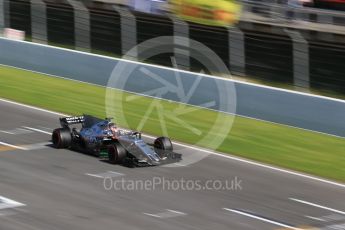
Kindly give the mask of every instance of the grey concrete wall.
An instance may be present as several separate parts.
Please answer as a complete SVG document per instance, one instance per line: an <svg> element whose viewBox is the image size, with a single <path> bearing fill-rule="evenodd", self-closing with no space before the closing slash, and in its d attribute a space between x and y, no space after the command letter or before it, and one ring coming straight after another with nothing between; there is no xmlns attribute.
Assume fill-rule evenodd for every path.
<svg viewBox="0 0 345 230"><path fill-rule="evenodd" d="M231 106L223 106L219 103L224 95L232 95L227 91L235 89L236 98L228 98L227 102L236 104L236 113L240 115L298 127L345 137L345 102L295 93L247 84L233 82L222 79L202 77L197 88L187 103L200 106L209 101L217 102L208 108L219 110L226 108L225 112L233 112ZM144 93L162 87L162 83L144 73L151 72L159 76L166 82L176 85L175 72L169 69L137 64L130 62L88 54L49 47L30 43L13 41L5 39L0 39L0 63L26 69L65 77L106 86L115 65L126 63L126 70L131 71L128 78L125 73L116 76L126 84L114 86L131 92ZM183 85L185 89L191 89L198 77L196 74L180 72ZM181 97L171 91L160 97L181 102Z"/></svg>

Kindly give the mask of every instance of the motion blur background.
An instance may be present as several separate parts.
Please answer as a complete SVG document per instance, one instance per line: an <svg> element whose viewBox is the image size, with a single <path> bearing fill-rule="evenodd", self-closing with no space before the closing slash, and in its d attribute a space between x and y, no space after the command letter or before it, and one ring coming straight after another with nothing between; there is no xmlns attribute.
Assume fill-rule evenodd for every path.
<svg viewBox="0 0 345 230"><path fill-rule="evenodd" d="M196 40L211 48L224 62L229 68L234 77L244 81L257 82L275 86L340 97L345 96L345 74L343 70L345 46L345 0L261 0L245 1L225 0L173 0L169 1L159 0L104 0L100 1L52 0L2 0L0 28L4 28L4 35L10 38L19 39L112 56L119 57L138 44L149 39L161 36L181 36ZM176 41L176 47L171 47L171 53L162 54L144 61L166 66L172 66L171 57L179 45ZM196 71L203 69L198 62L188 57L177 57L178 68ZM141 60L140 54L131 57L136 60Z"/></svg>

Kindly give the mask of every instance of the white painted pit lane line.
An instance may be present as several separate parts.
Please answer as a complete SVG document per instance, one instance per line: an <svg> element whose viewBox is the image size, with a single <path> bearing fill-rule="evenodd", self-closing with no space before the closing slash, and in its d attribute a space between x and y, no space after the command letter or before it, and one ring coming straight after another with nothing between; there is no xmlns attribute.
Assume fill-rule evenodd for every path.
<svg viewBox="0 0 345 230"><path fill-rule="evenodd" d="M305 217L310 219L322 222L326 222L327 221L321 218L310 216L306 215Z"/></svg>
<svg viewBox="0 0 345 230"><path fill-rule="evenodd" d="M167 211L181 215L187 215L187 214L183 212L170 209L166 209Z"/></svg>
<svg viewBox="0 0 345 230"><path fill-rule="evenodd" d="M341 223L339 224L335 224L326 226L325 230L327 229L338 230L344 230L345 228L345 223Z"/></svg>
<svg viewBox="0 0 345 230"><path fill-rule="evenodd" d="M85 175L98 178L103 178L103 177L96 174L93 174L85 173Z"/></svg>
<svg viewBox="0 0 345 230"><path fill-rule="evenodd" d="M234 156L223 153L219 153L206 149L189 145L173 141L172 144L180 146L186 148L192 149L197 151L201 151L207 153L208 153L214 156L226 158L235 161L263 168L269 169L275 171L292 175L320 182L333 185L338 187L345 188L345 184L340 183L333 181L317 177L306 174L301 173L285 169L276 167L262 163L257 162ZM146 134L142 134L142 136L147 138L154 139L156 138L154 137Z"/></svg>
<svg viewBox="0 0 345 230"><path fill-rule="evenodd" d="M165 211L164 212L156 213L151 213L143 212L144 215L150 216L152 217L165 219L166 218L172 218L182 216L186 216L187 214L183 212L175 210L169 209L165 209Z"/></svg>
<svg viewBox="0 0 345 230"><path fill-rule="evenodd" d="M283 227L287 229L298 230L302 230L302 229L294 227L290 225L289 225L279 222L272 220L259 216L249 213L238 210L226 208L224 208L222 209L233 213L235 213L244 216L254 219L259 220L263 222L269 223L273 225L280 226L278 227Z"/></svg>
<svg viewBox="0 0 345 230"><path fill-rule="evenodd" d="M8 143L2 142L0 140L0 145L6 146L10 148L9 150L17 149L26 151L35 150L43 149L48 148L48 145L52 144L49 142L45 142L30 144L25 144L18 146L20 145L13 145Z"/></svg>
<svg viewBox="0 0 345 230"><path fill-rule="evenodd" d="M27 148L20 146L13 145L8 143L2 142L0 140L0 145L2 145L16 149L23 150L29 150Z"/></svg>
<svg viewBox="0 0 345 230"><path fill-rule="evenodd" d="M51 142L40 142L42 143L37 143L33 144L23 145L24 148L26 148L26 150L36 150L48 148L49 145L51 145Z"/></svg>
<svg viewBox="0 0 345 230"><path fill-rule="evenodd" d="M144 212L143 214L149 216L159 218L163 218L160 216L155 214L147 213Z"/></svg>
<svg viewBox="0 0 345 230"><path fill-rule="evenodd" d="M49 132L39 129L26 126L23 126L23 128L25 128L29 130L38 132L50 135L53 133Z"/></svg>
<svg viewBox="0 0 345 230"><path fill-rule="evenodd" d="M345 216L337 214L332 214L330 215L325 216L321 217L324 218L327 222L336 221L345 221Z"/></svg>
<svg viewBox="0 0 345 230"><path fill-rule="evenodd" d="M0 196L0 210L14 208L25 206L26 206L25 204L12 200L2 196Z"/></svg>
<svg viewBox="0 0 345 230"><path fill-rule="evenodd" d="M209 150L197 147L176 142L172 143L183 147L184 147L211 154L215 156L226 158L235 161L247 164L258 167L264 168L283 173L295 176L300 177L314 181L316 181L327 184L339 187L343 189L345 189L345 184L340 183L333 181L306 174L301 173L294 171L276 167L269 165L249 160L243 158L237 157L223 153L219 153ZM1 98L0 97L0 101L31 109L43 112L60 116L69 116L69 115L48 110L39 108L34 106L27 105L9 100ZM155 137L148 135L144 135L142 136L153 139Z"/></svg>
<svg viewBox="0 0 345 230"><path fill-rule="evenodd" d="M314 203L293 198L289 198L290 200L303 204L318 208L333 212L340 214L345 215L345 212L343 211L342 211L335 209L324 206Z"/></svg>
<svg viewBox="0 0 345 230"><path fill-rule="evenodd" d="M93 177L105 179L117 177L124 176L125 174L117 172L111 171L106 171L108 172L94 174L90 173L85 173L85 175Z"/></svg>
<svg viewBox="0 0 345 230"><path fill-rule="evenodd" d="M1 133L10 134L10 135L14 135L15 133L8 131L4 130L0 130Z"/></svg>
<svg viewBox="0 0 345 230"><path fill-rule="evenodd" d="M41 126L37 126L41 129L49 132L51 132L55 129L52 128Z"/></svg>
<svg viewBox="0 0 345 230"><path fill-rule="evenodd" d="M1 134L2 133L13 135L17 135L26 134L33 133L33 131L27 129L19 128L14 128L16 129L8 130L0 130Z"/></svg>
<svg viewBox="0 0 345 230"><path fill-rule="evenodd" d="M183 167L188 166L183 164L178 163L174 163L172 164L178 166Z"/></svg>

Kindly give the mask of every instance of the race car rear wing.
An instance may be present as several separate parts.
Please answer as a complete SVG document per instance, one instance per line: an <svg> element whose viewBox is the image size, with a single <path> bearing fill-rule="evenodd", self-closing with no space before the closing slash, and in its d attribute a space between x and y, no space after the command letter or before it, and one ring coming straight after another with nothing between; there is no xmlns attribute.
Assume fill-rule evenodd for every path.
<svg viewBox="0 0 345 230"><path fill-rule="evenodd" d="M66 117L60 118L60 123L63 128L67 128L70 126L68 125L77 124L82 124L85 120L84 116L76 116L72 117Z"/></svg>

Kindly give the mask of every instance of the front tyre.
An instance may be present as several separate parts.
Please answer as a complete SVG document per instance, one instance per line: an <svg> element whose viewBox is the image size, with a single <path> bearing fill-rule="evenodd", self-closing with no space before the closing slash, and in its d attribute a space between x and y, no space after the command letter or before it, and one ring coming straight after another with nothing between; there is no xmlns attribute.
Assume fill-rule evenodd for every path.
<svg viewBox="0 0 345 230"><path fill-rule="evenodd" d="M108 159L111 164L119 164L123 162L126 157L127 153L126 149L119 143L117 142L109 146L108 147Z"/></svg>
<svg viewBox="0 0 345 230"><path fill-rule="evenodd" d="M154 142L154 147L161 150L172 151L173 151L173 146L170 139L167 137L158 137Z"/></svg>
<svg viewBox="0 0 345 230"><path fill-rule="evenodd" d="M66 148L70 147L72 142L72 138L71 133L69 129L59 128L57 129L55 129L52 134L52 139L53 145L54 147L59 149L64 148Z"/></svg>

